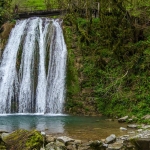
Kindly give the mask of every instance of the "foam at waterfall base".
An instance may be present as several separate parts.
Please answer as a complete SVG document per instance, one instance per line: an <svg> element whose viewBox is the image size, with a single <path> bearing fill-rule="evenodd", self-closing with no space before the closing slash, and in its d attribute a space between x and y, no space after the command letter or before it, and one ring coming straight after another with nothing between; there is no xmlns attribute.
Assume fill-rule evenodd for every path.
<svg viewBox="0 0 150 150"><path fill-rule="evenodd" d="M40 113L13 113L9 114L0 114L0 116L53 116L51 117L55 116L53 117L58 116L70 116L67 114L56 114L46 113L48 114Z"/></svg>

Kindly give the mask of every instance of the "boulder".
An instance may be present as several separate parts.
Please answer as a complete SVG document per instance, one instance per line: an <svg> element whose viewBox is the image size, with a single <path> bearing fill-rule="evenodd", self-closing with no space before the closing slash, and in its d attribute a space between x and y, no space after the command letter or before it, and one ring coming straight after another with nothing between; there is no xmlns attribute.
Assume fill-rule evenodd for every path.
<svg viewBox="0 0 150 150"><path fill-rule="evenodd" d="M77 150L76 145L68 145L67 148L67 150Z"/></svg>
<svg viewBox="0 0 150 150"><path fill-rule="evenodd" d="M39 131L33 130L29 131L21 129L19 130L15 130L17 131L13 132L10 134L4 137L3 138L3 139L7 146L7 149L12 150L10 149L15 150L22 150L37 149L41 149L39 148L43 147L43 137Z"/></svg>
<svg viewBox="0 0 150 150"><path fill-rule="evenodd" d="M105 139L105 143L108 144L113 143L116 139L116 135L112 134Z"/></svg>
<svg viewBox="0 0 150 150"><path fill-rule="evenodd" d="M1 136L2 140L3 140L8 136L11 134L9 133L2 133Z"/></svg>
<svg viewBox="0 0 150 150"><path fill-rule="evenodd" d="M148 114L144 116L143 115L142 119L147 119L145 120L150 119L150 115Z"/></svg>
<svg viewBox="0 0 150 150"><path fill-rule="evenodd" d="M55 147L53 142L50 142L52 143L48 143L45 147L45 150L55 150Z"/></svg>
<svg viewBox="0 0 150 150"><path fill-rule="evenodd" d="M55 141L55 137L54 137L50 135L46 135L46 141L47 143L54 142Z"/></svg>
<svg viewBox="0 0 150 150"><path fill-rule="evenodd" d="M123 127L120 127L120 130L125 131L127 131L127 129Z"/></svg>
<svg viewBox="0 0 150 150"><path fill-rule="evenodd" d="M56 142L52 142L47 144L45 148L45 150L66 150L66 148L64 144L64 143L57 141Z"/></svg>
<svg viewBox="0 0 150 150"><path fill-rule="evenodd" d="M62 137L58 137L57 140L58 141L63 142L65 144L68 142L74 142L75 140L66 136L60 136Z"/></svg>
<svg viewBox="0 0 150 150"><path fill-rule="evenodd" d="M128 118L128 116L124 116L124 117L118 119L118 122L123 123L121 122L126 122Z"/></svg>
<svg viewBox="0 0 150 150"><path fill-rule="evenodd" d="M123 150L123 143L120 143L116 142L112 144L109 144L108 146L108 150Z"/></svg>
<svg viewBox="0 0 150 150"><path fill-rule="evenodd" d="M83 142L80 140L75 140L74 143L77 144L81 144Z"/></svg>
<svg viewBox="0 0 150 150"><path fill-rule="evenodd" d="M0 150L6 150L6 145L4 141L3 141L1 137L0 138Z"/></svg>
<svg viewBox="0 0 150 150"><path fill-rule="evenodd" d="M127 127L130 128L137 128L139 126L135 124L128 124Z"/></svg>
<svg viewBox="0 0 150 150"><path fill-rule="evenodd" d="M150 128L150 125L145 125L141 128L146 129Z"/></svg>
<svg viewBox="0 0 150 150"><path fill-rule="evenodd" d="M5 133L10 133L4 130L0 130L0 134Z"/></svg>
<svg viewBox="0 0 150 150"><path fill-rule="evenodd" d="M97 140L95 141L91 141L89 144L90 147L94 149L100 149L101 146L102 148L103 144L101 141Z"/></svg>

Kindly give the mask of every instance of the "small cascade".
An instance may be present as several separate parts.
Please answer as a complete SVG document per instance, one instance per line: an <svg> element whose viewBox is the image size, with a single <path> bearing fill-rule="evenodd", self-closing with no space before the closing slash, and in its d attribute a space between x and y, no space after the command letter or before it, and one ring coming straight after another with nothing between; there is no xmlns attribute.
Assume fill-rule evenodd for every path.
<svg viewBox="0 0 150 150"><path fill-rule="evenodd" d="M12 30L9 39L1 59L0 70L0 114L11 113L46 113L55 114L62 113L63 105L65 97L65 77L66 67L67 51L65 43L61 26L62 21L58 19L54 20L45 18L31 18L21 21L17 21L16 26Z"/></svg>

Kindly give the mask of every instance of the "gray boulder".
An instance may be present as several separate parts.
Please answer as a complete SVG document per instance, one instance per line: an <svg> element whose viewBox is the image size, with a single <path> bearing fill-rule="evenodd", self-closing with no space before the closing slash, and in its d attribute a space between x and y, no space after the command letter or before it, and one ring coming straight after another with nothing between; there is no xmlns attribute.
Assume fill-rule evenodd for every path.
<svg viewBox="0 0 150 150"><path fill-rule="evenodd" d="M60 136L62 137L58 137L57 140L58 141L63 142L65 144L68 142L74 142L75 140L66 136Z"/></svg>
<svg viewBox="0 0 150 150"><path fill-rule="evenodd" d="M120 122L126 122L128 118L128 116L124 116L124 117L118 119L118 122L122 123Z"/></svg>
<svg viewBox="0 0 150 150"><path fill-rule="evenodd" d="M137 128L139 126L135 124L128 124L127 127L130 128Z"/></svg>
<svg viewBox="0 0 150 150"><path fill-rule="evenodd" d="M105 139L105 143L108 144L113 143L116 139L116 135L114 134L112 134Z"/></svg>

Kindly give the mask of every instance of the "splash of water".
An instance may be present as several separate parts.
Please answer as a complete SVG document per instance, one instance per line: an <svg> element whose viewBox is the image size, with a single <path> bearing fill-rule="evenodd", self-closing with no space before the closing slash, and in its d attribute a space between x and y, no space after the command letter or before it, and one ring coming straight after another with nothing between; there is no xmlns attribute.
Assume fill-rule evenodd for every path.
<svg viewBox="0 0 150 150"><path fill-rule="evenodd" d="M2 57L0 67L0 114L11 113L45 113L58 114L62 113L63 105L65 97L65 79L66 65L67 51L65 43L61 26L61 20L56 20L44 18L31 18L23 21L18 21L11 33L7 44Z"/></svg>

